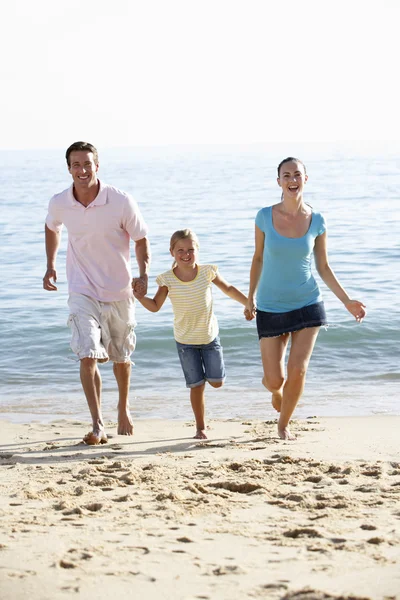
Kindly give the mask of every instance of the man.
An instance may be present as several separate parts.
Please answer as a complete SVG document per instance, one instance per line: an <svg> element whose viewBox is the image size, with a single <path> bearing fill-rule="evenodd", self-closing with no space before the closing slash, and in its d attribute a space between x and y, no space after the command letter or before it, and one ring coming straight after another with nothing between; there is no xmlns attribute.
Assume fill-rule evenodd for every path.
<svg viewBox="0 0 400 600"><path fill-rule="evenodd" d="M99 163L97 150L91 143L77 141L66 150L66 157L68 168L73 180L72 186L51 198L45 225L47 268L43 281L43 288L49 291L57 291L56 259L63 225L68 229L68 244L66 270L69 289L69 303L70 313L68 324L72 332L71 347L80 359L80 378L92 418L92 430L83 438L87 444L94 445L107 442L101 408L101 378L97 363L112 360L119 393L118 414L118 434L133 435L133 425L129 410L129 392L131 369L130 357L135 347L135 316L132 286L136 286L136 290L140 296L147 294L147 282L150 259L150 250L147 238L148 229L136 203L129 195L100 181L97 177ZM131 280L130 255L130 238L134 241L139 277Z"/></svg>

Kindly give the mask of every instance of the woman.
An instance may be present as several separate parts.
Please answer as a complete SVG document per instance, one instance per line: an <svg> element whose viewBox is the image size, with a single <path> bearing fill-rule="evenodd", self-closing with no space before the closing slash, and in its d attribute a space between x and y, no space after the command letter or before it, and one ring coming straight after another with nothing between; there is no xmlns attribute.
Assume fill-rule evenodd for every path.
<svg viewBox="0 0 400 600"><path fill-rule="evenodd" d="M311 257L314 252L316 268L321 278L359 323L366 316L365 305L349 297L337 279L328 262L326 225L323 215L312 210L303 200L304 187L308 179L304 164L298 159L289 156L278 165L278 184L282 189L282 198L280 203L260 210L256 216L255 235L255 250L251 268L248 301L244 312L247 320L256 313L257 325L264 373L263 384L272 394L272 405L280 414L278 422L278 436L283 439L296 439L287 426L303 391L308 365L320 327L327 324L324 306L318 285L311 271ZM291 347L288 360L286 380L284 375L285 355L290 337Z"/></svg>

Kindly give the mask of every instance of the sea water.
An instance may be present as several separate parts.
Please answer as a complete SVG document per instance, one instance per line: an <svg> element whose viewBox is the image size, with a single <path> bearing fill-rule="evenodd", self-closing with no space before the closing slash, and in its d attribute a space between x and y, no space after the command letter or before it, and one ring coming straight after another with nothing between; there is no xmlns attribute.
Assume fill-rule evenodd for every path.
<svg viewBox="0 0 400 600"><path fill-rule="evenodd" d="M400 164L395 156L366 153L304 147L301 157L306 164L309 177L305 200L327 218L330 263L349 295L366 303L368 315L362 324L358 324L320 280L330 326L320 332L309 368L305 392L296 413L300 417L315 415L339 415L399 414L400 348ZM46 265L44 246L44 223L49 197L71 185L62 150L0 152L0 224L1 246L0 333L0 417L21 421L88 417L88 411L79 380L79 364L70 350L65 267L67 233L64 229L57 265L59 292L47 292L41 288ZM276 182L276 164L292 150L291 146L187 147L101 149L99 178L134 195L150 228L152 259L148 293L156 292L155 276L170 267L169 240L173 231L190 226L200 239L200 262L217 264L223 277L246 293L254 244L254 219L259 208L279 202L280 190ZM137 347L133 357L131 401L134 418L190 418L190 405L173 338L171 307L168 298L160 313L152 314L137 303ZM225 356L227 379L223 389L207 389L207 415L216 418L270 418L274 414L261 382L262 372L255 322L245 322L242 306L224 295L214 286L214 304ZM114 418L118 395L110 364L100 366L103 379L103 406L106 417ZM133 274L137 272L133 254Z"/></svg>

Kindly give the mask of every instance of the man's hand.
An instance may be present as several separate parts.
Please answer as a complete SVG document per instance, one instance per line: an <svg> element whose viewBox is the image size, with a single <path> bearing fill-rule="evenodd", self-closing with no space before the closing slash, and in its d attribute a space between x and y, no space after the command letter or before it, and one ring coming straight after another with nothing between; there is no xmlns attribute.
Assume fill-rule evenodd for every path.
<svg viewBox="0 0 400 600"><path fill-rule="evenodd" d="M148 281L148 276L146 275L140 276L142 277L132 279L132 289L135 297L139 298L143 298L147 293Z"/></svg>
<svg viewBox="0 0 400 600"><path fill-rule="evenodd" d="M47 269L47 270L43 279L43 288L49 291L57 291L57 288L58 289L54 283L57 281L57 277L56 270L51 268L52 269ZM55 281L54 282L53 284L51 280Z"/></svg>

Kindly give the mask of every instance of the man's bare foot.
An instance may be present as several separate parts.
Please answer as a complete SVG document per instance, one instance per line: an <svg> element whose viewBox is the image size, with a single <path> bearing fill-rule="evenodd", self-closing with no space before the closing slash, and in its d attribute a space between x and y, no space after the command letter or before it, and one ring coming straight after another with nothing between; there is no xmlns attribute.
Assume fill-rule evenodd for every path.
<svg viewBox="0 0 400 600"><path fill-rule="evenodd" d="M194 439L208 439L205 433L204 429L197 429L196 434L194 437Z"/></svg>
<svg viewBox="0 0 400 600"><path fill-rule="evenodd" d="M107 436L104 430L105 429L98 428L94 428L94 429L86 434L83 438L83 442L87 445L95 445L104 444L108 442Z"/></svg>
<svg viewBox="0 0 400 600"><path fill-rule="evenodd" d="M281 439L286 440L296 440L296 436L290 432L289 428L288 427L280 428L278 424L278 434Z"/></svg>
<svg viewBox="0 0 400 600"><path fill-rule="evenodd" d="M132 436L134 431L134 426L129 411L118 412L118 426L117 431L118 435L125 435Z"/></svg>
<svg viewBox="0 0 400 600"><path fill-rule="evenodd" d="M280 392L275 392L277 393L272 393L272 396L271 403L273 407L278 413L281 411L282 395Z"/></svg>

